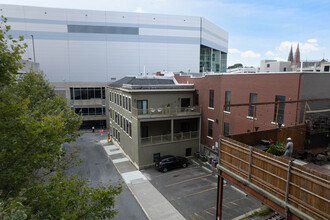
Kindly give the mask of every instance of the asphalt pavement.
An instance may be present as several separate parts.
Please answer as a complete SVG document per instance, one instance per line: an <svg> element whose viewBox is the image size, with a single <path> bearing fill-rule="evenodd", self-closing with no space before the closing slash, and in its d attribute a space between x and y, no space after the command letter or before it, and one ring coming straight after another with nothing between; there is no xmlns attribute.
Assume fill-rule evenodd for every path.
<svg viewBox="0 0 330 220"><path fill-rule="evenodd" d="M104 133L102 137L100 133L94 132L96 133L83 133L75 142L68 144L63 145L68 151L72 151L73 146L77 147L79 151L79 156L82 162L79 166L69 169L69 173L78 175L82 178L90 180L91 184L95 186L99 184L104 185L104 186L110 184L115 185L122 182L122 191L120 195L115 198L115 209L120 212L113 218L116 219L140 219L138 220L149 219L145 213L140 205L135 198L119 173L112 162L108 157L105 152L100 141L106 139Z"/></svg>

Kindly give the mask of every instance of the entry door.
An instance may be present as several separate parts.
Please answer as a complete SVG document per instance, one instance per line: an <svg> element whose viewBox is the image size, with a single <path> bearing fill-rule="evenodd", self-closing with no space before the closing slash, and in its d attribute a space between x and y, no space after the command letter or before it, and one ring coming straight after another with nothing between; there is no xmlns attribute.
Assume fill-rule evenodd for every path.
<svg viewBox="0 0 330 220"><path fill-rule="evenodd" d="M141 126L141 138L149 137L148 136L148 126Z"/></svg>
<svg viewBox="0 0 330 220"><path fill-rule="evenodd" d="M146 100L138 100L137 103L138 113L139 115L143 114L147 114L148 112L148 101Z"/></svg>

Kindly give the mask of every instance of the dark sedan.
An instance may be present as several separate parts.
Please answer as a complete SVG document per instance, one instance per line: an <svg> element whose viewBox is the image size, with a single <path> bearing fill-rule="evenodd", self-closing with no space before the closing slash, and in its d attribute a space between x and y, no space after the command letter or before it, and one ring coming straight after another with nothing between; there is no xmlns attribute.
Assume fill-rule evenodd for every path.
<svg viewBox="0 0 330 220"><path fill-rule="evenodd" d="M168 156L163 156L159 158L158 159L155 163L155 167L159 170L163 172L167 172L168 170L182 167L184 168L188 166L188 161L186 158L178 156L166 155Z"/></svg>

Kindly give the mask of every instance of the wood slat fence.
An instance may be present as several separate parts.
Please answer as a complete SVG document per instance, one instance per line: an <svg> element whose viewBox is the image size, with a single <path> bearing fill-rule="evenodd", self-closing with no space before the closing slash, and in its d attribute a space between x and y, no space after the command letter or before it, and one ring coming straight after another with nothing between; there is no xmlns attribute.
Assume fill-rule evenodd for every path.
<svg viewBox="0 0 330 220"><path fill-rule="evenodd" d="M280 199L287 208L293 207L314 219L330 219L330 177L324 174L307 168L294 162L281 157L275 156L229 138L221 137L220 154L220 166L244 179L250 183Z"/></svg>

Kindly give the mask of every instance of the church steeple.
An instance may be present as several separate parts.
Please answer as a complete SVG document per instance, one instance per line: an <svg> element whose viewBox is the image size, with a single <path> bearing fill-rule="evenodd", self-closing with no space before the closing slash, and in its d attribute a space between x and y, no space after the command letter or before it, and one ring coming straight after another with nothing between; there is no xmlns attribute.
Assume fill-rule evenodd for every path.
<svg viewBox="0 0 330 220"><path fill-rule="evenodd" d="M291 64L293 62L293 58L292 45L291 46L291 47L288 58L288 61L291 61Z"/></svg>
<svg viewBox="0 0 330 220"><path fill-rule="evenodd" d="M295 53L294 58L293 64L299 65L300 63L300 53L299 48L299 44L298 42L297 48Z"/></svg>

